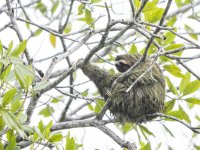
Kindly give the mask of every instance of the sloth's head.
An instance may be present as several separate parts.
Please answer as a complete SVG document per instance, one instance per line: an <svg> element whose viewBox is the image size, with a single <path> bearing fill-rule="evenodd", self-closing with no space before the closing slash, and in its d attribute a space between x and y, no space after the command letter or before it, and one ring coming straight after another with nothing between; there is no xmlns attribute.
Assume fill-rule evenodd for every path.
<svg viewBox="0 0 200 150"><path fill-rule="evenodd" d="M118 55L115 59L116 63L115 64L116 67L119 72L123 72L127 71L130 67L134 65L141 56L142 55L136 54L132 55L128 54L123 54L125 55Z"/></svg>

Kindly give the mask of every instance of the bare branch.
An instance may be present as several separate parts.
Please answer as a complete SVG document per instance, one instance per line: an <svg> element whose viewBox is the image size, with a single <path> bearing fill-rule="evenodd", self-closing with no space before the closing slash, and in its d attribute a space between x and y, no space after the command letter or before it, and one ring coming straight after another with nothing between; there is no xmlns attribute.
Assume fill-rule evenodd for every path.
<svg viewBox="0 0 200 150"><path fill-rule="evenodd" d="M139 17L146 4L148 1L149 0L143 0L141 5L137 13L136 14L135 19L136 21Z"/></svg>
<svg viewBox="0 0 200 150"><path fill-rule="evenodd" d="M0 32L7 28L7 27L11 25L11 22L8 22L8 23L4 25L4 26L0 28Z"/></svg>
<svg viewBox="0 0 200 150"><path fill-rule="evenodd" d="M74 0L71 0L70 7L70 8L68 12L67 18L63 26L63 30L62 28L63 31L67 25L69 21L69 20L72 10L74 2Z"/></svg>
<svg viewBox="0 0 200 150"><path fill-rule="evenodd" d="M135 18L135 11L134 7L133 2L134 1L130 0L129 1L131 7L132 13L132 17Z"/></svg>
<svg viewBox="0 0 200 150"><path fill-rule="evenodd" d="M23 40L23 39L17 24L16 21L15 17L14 19L14 14L13 14L10 2L10 0L6 0L6 2L8 10L8 15L11 21L12 25L12 27L15 31L21 43ZM31 59L29 54L27 50L27 48L24 52L27 60L30 66L32 63L32 59Z"/></svg>
<svg viewBox="0 0 200 150"><path fill-rule="evenodd" d="M111 130L104 125L100 125L102 126L97 126L97 128L98 128L102 131L109 136L117 143L123 148L127 148L129 150L136 150L137 148L135 144L136 143L130 143L129 141L125 141L120 138Z"/></svg>
<svg viewBox="0 0 200 150"><path fill-rule="evenodd" d="M178 9L177 10L170 13L166 16L166 19L168 19L174 16L178 16L177 15L185 12L189 10L193 7L195 6L195 7L199 5L200 5L200 1L197 0L197 1L192 4L194 5L189 4L182 7Z"/></svg>
<svg viewBox="0 0 200 150"><path fill-rule="evenodd" d="M176 35L182 39L183 39L188 42L198 47L199 49L200 47L200 45L194 42L187 38L186 38L183 36L171 30L170 32L171 32Z"/></svg>
<svg viewBox="0 0 200 150"><path fill-rule="evenodd" d="M71 121L67 122L59 123L54 124L52 128L51 127L51 131L55 131L60 130L72 128L85 127L94 127L99 128L99 129L110 137L123 148L128 148L130 150L134 150L136 149L136 145L133 143L128 142L123 140L116 135L115 133L105 126L105 124L113 122L111 121L95 120L85 120L83 121Z"/></svg>
<svg viewBox="0 0 200 150"><path fill-rule="evenodd" d="M200 134L200 131L196 129L198 128L194 127L193 127L189 124L183 121L178 119L178 118L164 114L160 113L155 113L151 114L146 115L148 116L155 117L159 116L160 117L168 118L178 122L182 124L191 130L195 133L196 133Z"/></svg>
<svg viewBox="0 0 200 150"><path fill-rule="evenodd" d="M64 121L68 121L81 120L89 119L96 116L96 113L87 113L89 114L85 114L80 116L74 117L67 116L60 122Z"/></svg>

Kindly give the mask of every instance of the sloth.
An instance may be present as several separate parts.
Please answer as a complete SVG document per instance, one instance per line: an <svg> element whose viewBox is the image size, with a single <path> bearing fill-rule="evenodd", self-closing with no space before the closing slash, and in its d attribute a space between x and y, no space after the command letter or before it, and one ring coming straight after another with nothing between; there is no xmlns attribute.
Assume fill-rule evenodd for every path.
<svg viewBox="0 0 200 150"><path fill-rule="evenodd" d="M136 68L133 69L129 76L128 76L123 80L117 83L115 87L111 88L113 83L120 75L128 70L132 66L140 59L141 55L137 54L129 55L131 54L118 55L115 60L117 62L115 63L116 69L120 72L112 76L107 70L99 68L98 66L90 63L88 63L81 68L84 74L92 81L93 81L101 95L106 99L109 98L111 99L110 112L112 113L116 120L122 123L128 122L135 123L141 123L152 120L155 117L150 117L149 115L157 112L161 112L164 106L165 94L165 81L164 76L158 64L152 64L152 60L148 58L143 62L139 63ZM128 93L126 90L132 85L134 81L138 79L151 65L153 65L152 69L145 74L131 89ZM106 94L108 90L110 94Z"/></svg>

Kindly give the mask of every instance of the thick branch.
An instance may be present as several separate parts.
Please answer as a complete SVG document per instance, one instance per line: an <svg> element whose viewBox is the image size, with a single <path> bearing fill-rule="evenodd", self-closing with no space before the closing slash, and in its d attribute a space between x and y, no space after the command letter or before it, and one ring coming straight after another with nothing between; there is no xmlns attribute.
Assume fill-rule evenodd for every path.
<svg viewBox="0 0 200 150"><path fill-rule="evenodd" d="M124 148L128 148L130 150L134 150L136 149L136 145L133 143L128 142L123 140L117 136L114 132L105 126L105 124L110 123L112 122L110 121L94 120L85 120L83 121L75 121L59 123L54 124L52 128L51 127L51 131L55 131L60 130L72 128L85 127L95 127L99 129L110 137L117 143L122 147Z"/></svg>

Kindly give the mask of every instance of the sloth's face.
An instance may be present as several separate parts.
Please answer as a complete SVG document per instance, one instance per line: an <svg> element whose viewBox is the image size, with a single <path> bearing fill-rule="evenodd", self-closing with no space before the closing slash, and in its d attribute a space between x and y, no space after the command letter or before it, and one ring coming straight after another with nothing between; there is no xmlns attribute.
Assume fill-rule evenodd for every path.
<svg viewBox="0 0 200 150"><path fill-rule="evenodd" d="M120 55L116 57L115 61L116 61L115 65L118 71L120 72L124 72L128 70L131 66L128 62L129 61L124 60L123 56L121 55Z"/></svg>
<svg viewBox="0 0 200 150"><path fill-rule="evenodd" d="M118 71L123 73L123 72L127 71L130 67L134 65L141 56L140 54L135 54L131 55L129 54L125 54L123 55L118 55L115 60L116 62L115 64L116 68Z"/></svg>

